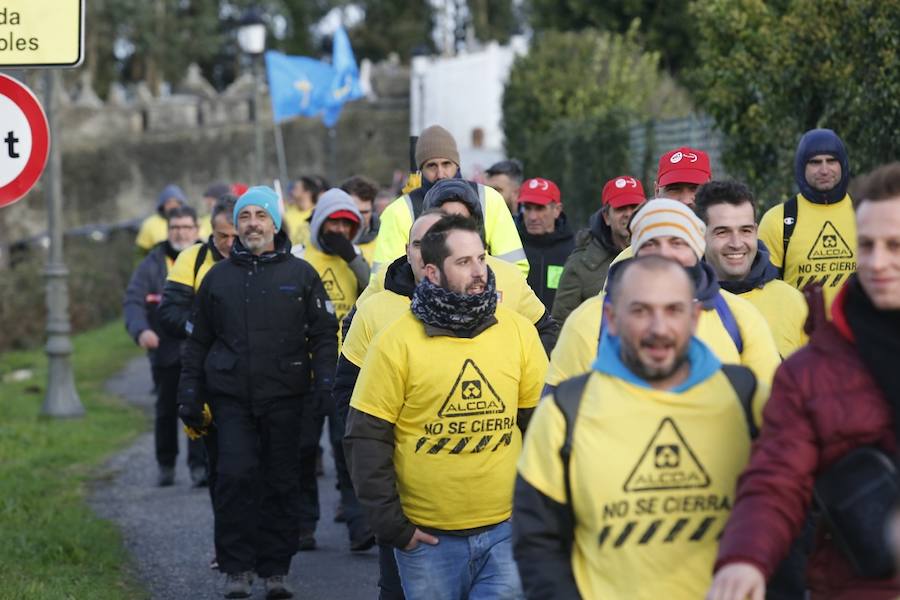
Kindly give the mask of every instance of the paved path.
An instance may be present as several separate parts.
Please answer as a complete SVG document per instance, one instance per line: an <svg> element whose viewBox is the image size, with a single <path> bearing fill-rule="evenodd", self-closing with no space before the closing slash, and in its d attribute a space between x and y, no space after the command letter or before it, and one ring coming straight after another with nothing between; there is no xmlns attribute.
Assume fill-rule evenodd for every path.
<svg viewBox="0 0 900 600"><path fill-rule="evenodd" d="M224 576L207 568L212 555L212 514L207 490L191 488L183 453L179 455L175 487L157 488L152 432L143 435L128 449L111 459L106 466L106 473L92 495L91 503L98 514L115 522L123 533L125 545L133 557L138 576L145 584L153 599L164 600L197 599L220 599ZM377 550L351 555L345 525L333 522L334 509L338 499L330 450L326 450L325 476L318 480L322 515L317 532L318 550L296 554L292 562L290 578L295 590L295 598L315 600L341 600L372 599L377 597ZM144 357L134 361L106 385L108 390L144 408L152 415L153 400L148 362ZM261 583L257 582L253 598L261 599L265 597Z"/></svg>

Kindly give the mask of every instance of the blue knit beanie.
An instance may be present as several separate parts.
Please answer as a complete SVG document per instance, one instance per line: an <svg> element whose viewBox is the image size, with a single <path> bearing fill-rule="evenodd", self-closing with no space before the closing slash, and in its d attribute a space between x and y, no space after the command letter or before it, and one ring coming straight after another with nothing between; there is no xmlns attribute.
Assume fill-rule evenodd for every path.
<svg viewBox="0 0 900 600"><path fill-rule="evenodd" d="M279 204L279 198L275 191L271 188L266 186L255 186L250 188L242 195L238 199L235 204L233 214L233 218L235 225L239 221L238 216L240 211L245 207L251 205L258 206L264 209L271 217L276 231L281 230L282 220L282 216Z"/></svg>

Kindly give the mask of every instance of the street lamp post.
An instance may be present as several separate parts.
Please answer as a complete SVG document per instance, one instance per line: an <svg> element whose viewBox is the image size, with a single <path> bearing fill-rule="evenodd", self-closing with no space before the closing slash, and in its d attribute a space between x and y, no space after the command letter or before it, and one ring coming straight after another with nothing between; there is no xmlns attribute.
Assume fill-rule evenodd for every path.
<svg viewBox="0 0 900 600"><path fill-rule="evenodd" d="M262 124L259 115L261 104L259 66L260 58L265 50L266 36L266 27L258 10L252 9L245 13L241 19L237 34L238 43L242 51L250 57L254 85L253 96L253 115L255 144L254 167L254 185L263 183L263 139Z"/></svg>
<svg viewBox="0 0 900 600"><path fill-rule="evenodd" d="M52 140L50 145L47 178L48 235L50 240L48 261L45 268L47 303L48 312L46 330L48 335L46 349L49 364L46 396L41 411L43 415L54 417L78 417L85 413L75 387L71 361L72 348L68 307L67 269L63 257L61 138L58 126L57 107L54 102L56 92L55 88L59 83L59 71L52 69L46 72L46 109Z"/></svg>

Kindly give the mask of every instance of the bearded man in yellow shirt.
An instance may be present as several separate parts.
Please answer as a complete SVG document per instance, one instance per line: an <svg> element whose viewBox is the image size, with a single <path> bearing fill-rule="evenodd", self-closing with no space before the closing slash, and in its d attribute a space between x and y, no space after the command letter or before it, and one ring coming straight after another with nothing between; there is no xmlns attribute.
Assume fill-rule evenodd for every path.
<svg viewBox="0 0 900 600"><path fill-rule="evenodd" d="M512 558L510 517L515 466L528 416L537 403L547 360L532 322L497 304L494 274L485 263L485 249L477 223L458 216L447 216L432 226L421 240L425 276L416 287L409 311L389 325L375 338L367 353L350 404L345 441L351 476L360 501L379 540L394 546L403 590L407 600L480 598L521 599L519 576Z"/></svg>

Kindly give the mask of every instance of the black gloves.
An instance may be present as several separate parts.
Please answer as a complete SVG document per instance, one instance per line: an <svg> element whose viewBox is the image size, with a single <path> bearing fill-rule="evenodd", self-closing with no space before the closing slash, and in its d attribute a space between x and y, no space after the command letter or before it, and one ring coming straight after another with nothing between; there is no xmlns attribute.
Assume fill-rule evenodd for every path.
<svg viewBox="0 0 900 600"><path fill-rule="evenodd" d="M203 406L195 403L183 403L178 405L178 415L186 427L196 430L200 430L207 426L209 422L206 422L204 413Z"/></svg>
<svg viewBox="0 0 900 600"><path fill-rule="evenodd" d="M341 257L344 261L348 263L352 261L356 258L357 254L352 242L342 235L334 232L329 232L320 234L320 240L324 250L337 255Z"/></svg>
<svg viewBox="0 0 900 600"><path fill-rule="evenodd" d="M335 407L334 399L330 389L321 389L313 391L313 399L315 407L315 412L320 416L327 416L331 415Z"/></svg>

